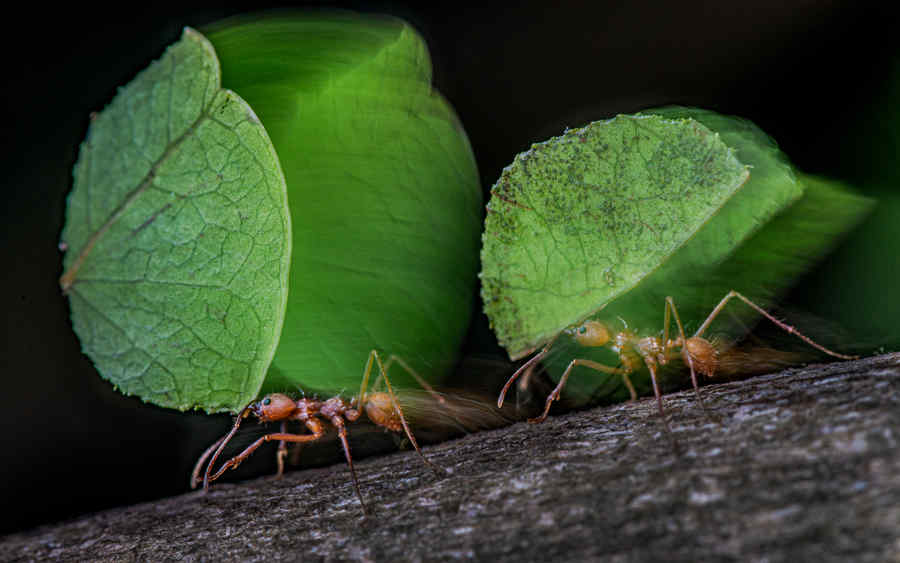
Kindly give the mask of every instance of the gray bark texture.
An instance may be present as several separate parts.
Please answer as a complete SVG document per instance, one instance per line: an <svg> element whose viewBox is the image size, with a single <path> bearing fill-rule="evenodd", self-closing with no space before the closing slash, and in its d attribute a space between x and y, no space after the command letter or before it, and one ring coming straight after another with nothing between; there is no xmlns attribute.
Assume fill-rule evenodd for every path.
<svg viewBox="0 0 900 563"><path fill-rule="evenodd" d="M651 399L552 417L539 426L521 423L424 448L428 457L448 470L438 477L410 451L360 461L356 466L371 515L364 517L345 466L290 472L281 480L266 478L233 484L217 484L211 490L100 513L0 539L0 560L198 560L423 561L469 559L497 561L697 561L724 560L779 561L900 561L900 353L856 361L806 367L701 389L707 413L689 390L664 396L673 435L666 434Z"/></svg>

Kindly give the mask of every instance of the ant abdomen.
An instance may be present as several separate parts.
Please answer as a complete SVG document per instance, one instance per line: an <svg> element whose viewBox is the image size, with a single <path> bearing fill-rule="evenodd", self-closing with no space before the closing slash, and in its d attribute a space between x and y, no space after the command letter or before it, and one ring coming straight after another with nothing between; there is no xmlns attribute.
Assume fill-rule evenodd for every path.
<svg viewBox="0 0 900 563"><path fill-rule="evenodd" d="M686 339L684 346L682 348L682 355L684 363L688 365L689 359L693 366L694 370L707 377L713 377L718 366L718 354L713 344L708 339L701 337L695 336Z"/></svg>
<svg viewBox="0 0 900 563"><path fill-rule="evenodd" d="M383 392L374 392L367 395L365 407L366 414L370 421L389 430L398 432L403 430L402 422L397 411L394 407L390 394Z"/></svg>

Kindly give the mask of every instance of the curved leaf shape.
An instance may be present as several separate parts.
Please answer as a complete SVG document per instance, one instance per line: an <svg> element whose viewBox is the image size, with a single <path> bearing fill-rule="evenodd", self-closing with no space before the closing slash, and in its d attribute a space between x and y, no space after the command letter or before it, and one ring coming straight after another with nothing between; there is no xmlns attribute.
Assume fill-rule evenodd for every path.
<svg viewBox="0 0 900 563"><path fill-rule="evenodd" d="M431 86L431 69L425 42L401 20L347 14L314 13L232 19L211 28L212 43L192 30L117 95L93 123L77 164L63 240L69 250L60 284L71 298L73 321L84 349L104 376L126 392L167 407L236 411L261 392L301 389L331 393L356 391L368 353L374 348L401 356L428 380L437 381L453 366L470 317L477 266L481 197L476 165L466 135L449 105ZM392 378L399 387L411 384L411 377L397 369ZM220 89L220 60L225 84L241 94Z"/></svg>
<svg viewBox="0 0 900 563"><path fill-rule="evenodd" d="M401 20L344 13L313 13L226 21L206 30L222 61L225 85L241 93L261 118L278 152L287 181L293 228L293 262L285 326L264 390L281 391L299 388L324 392L356 392L368 353L374 348L399 355L432 382L446 375L456 360L469 321L477 273L482 199L476 164L466 136L451 107L431 86L431 68L427 49L420 36ZM391 376L399 386L415 385L402 370L394 370Z"/></svg>
<svg viewBox="0 0 900 563"><path fill-rule="evenodd" d="M682 206L680 194L692 189L716 195L716 185L688 181L680 187L675 182L656 187L660 193L670 196L653 199L641 196L649 189L644 178L635 178L614 195L614 200L638 201L642 214L639 222L604 199L575 207L572 216L603 205L613 216L603 215L604 224L627 223L637 232L638 241L645 230L677 229L684 238L682 244L667 252L656 252L650 242L645 253L637 245L630 254L645 268L635 283L611 290L588 289L578 296L586 305L547 326L550 337L558 333L552 330L561 323L565 327L594 316L612 323L627 322L630 329L653 335L662 329L665 297L672 295L688 330L703 321L718 301L732 288L744 293L763 306L767 306L869 211L871 203L841 185L806 176L798 177L775 143L749 121L697 109L672 107L652 110L637 116L619 116L616 120L655 119L659 127L681 129L691 125L713 131L728 153L750 172L749 180L720 199L714 212L691 221L662 225L647 222L643 217L672 212ZM544 361L551 373L560 374L571 359L577 357L607 363L619 361L607 350L583 349L563 338L554 345L555 356ZM745 333L757 317L754 311L737 307L717 318L713 333L719 338L731 340ZM578 402L586 402L610 380L594 371L585 369L574 372L566 387L566 395ZM495 214L506 220L511 210L505 205L489 216L483 253L483 277L497 258L487 250ZM506 347L512 357L520 357L546 341L546 336L529 341L523 347ZM634 153L628 146L635 138L623 134L618 150L627 155ZM521 299L551 307L542 297L523 295ZM517 188L533 195L538 189L524 181ZM528 278L517 271L506 274L507 279L518 281ZM649 174L658 167L652 159L644 158ZM570 179L560 174L555 190L570 189L558 187ZM608 127L614 122L598 122L578 132L600 125ZM597 239L607 237L607 231L595 230ZM695 163L696 169L705 170L701 160ZM577 372L590 372L590 377L578 377ZM551 189L546 197L555 198L558 193ZM619 378L613 378L614 389L619 386Z"/></svg>
<svg viewBox="0 0 900 563"><path fill-rule="evenodd" d="M290 257L290 225L284 181L275 152L257 116L238 95L220 88L219 65L211 44L200 34L187 28L181 39L116 95L113 101L93 119L76 166L62 239L67 251L60 285L70 298L73 323L85 353L93 360L100 373L124 392L163 406L181 409L201 407L209 411L232 410L256 397L281 333Z"/></svg>
<svg viewBox="0 0 900 563"><path fill-rule="evenodd" d="M595 313L655 271L698 233L746 183L751 173L718 135L693 119L664 119L658 115L621 116L564 133L517 156L494 187L488 209L482 252L482 293L486 311L500 342L514 359L521 358L565 328ZM710 259L727 256L732 241L714 241L698 249ZM733 228L739 236L742 228L738 223Z"/></svg>

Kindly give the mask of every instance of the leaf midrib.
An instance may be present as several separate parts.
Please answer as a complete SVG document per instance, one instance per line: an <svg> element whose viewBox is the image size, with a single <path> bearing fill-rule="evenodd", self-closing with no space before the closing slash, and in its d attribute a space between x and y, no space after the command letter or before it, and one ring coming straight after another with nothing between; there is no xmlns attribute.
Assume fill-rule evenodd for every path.
<svg viewBox="0 0 900 563"><path fill-rule="evenodd" d="M121 204L114 209L102 226L92 233L74 261L59 279L59 283L63 294L67 294L76 281L76 275L96 244L109 229L115 224L138 197L151 186L158 170L175 152L184 141L193 134L203 121L210 118L208 108L204 108L198 117L177 139L170 143L163 153L150 167L142 182L125 197ZM214 101L216 96L212 96Z"/></svg>

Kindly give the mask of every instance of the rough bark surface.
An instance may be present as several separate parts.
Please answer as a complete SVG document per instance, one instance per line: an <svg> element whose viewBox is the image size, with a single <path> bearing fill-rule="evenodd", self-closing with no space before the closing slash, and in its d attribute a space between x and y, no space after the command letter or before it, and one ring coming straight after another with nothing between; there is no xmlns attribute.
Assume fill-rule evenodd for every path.
<svg viewBox="0 0 900 563"><path fill-rule="evenodd" d="M109 511L2 538L1 560L415 560L633 560L900 561L900 353L857 361L814 366L702 389L707 415L689 391L664 397L674 437L664 433L652 399L553 417L541 425L519 424L425 448L426 454L449 471L436 477L411 451L365 460L356 467L372 514L364 517L344 466L288 473L285 478L216 485L212 490Z"/></svg>

